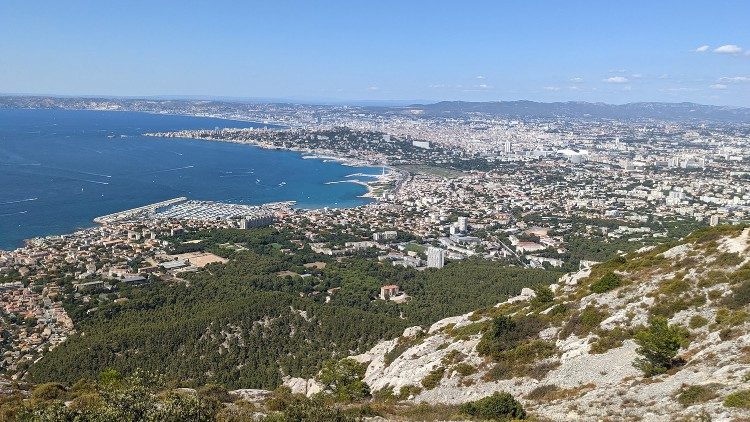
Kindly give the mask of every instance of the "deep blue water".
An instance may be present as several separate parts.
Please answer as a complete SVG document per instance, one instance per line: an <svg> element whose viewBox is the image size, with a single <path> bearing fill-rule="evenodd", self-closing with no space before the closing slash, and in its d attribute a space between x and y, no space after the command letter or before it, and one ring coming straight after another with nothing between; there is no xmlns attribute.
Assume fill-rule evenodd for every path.
<svg viewBox="0 0 750 422"><path fill-rule="evenodd" d="M67 233L81 227L92 226L94 217L179 196L195 199L254 204L295 199L299 207L348 207L364 204L368 200L357 197L366 192L365 187L351 183L325 184L326 182L343 180L352 173L378 173L377 169L345 166L338 163L302 158L301 154L286 151L266 150L246 145L185 139L165 139L140 136L143 132L222 127L258 127L258 124L217 119L124 112L0 109L0 249L11 249L21 245L23 240L31 237Z"/></svg>

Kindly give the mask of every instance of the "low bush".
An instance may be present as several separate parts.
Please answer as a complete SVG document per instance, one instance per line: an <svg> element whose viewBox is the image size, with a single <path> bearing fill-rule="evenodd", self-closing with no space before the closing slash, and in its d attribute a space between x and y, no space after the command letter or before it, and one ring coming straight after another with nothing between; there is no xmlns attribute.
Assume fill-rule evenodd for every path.
<svg viewBox="0 0 750 422"><path fill-rule="evenodd" d="M431 371L421 382L422 386L426 389L429 390L433 389L437 387L442 379L445 372L445 368L441 366Z"/></svg>
<svg viewBox="0 0 750 422"><path fill-rule="evenodd" d="M692 385L683 388L679 393L676 400L682 405L686 407L696 404L706 402L718 396L712 386Z"/></svg>
<svg viewBox="0 0 750 422"><path fill-rule="evenodd" d="M652 317L649 327L638 331L635 335L635 340L639 347L636 351L642 356L634 361L634 366L643 371L645 376L649 377L655 375L661 374L675 366L680 362L675 358L680 348L687 345L688 341L688 337L685 329L679 326L673 325L669 325L667 319L663 317Z"/></svg>
<svg viewBox="0 0 750 422"><path fill-rule="evenodd" d="M477 372L477 368L472 365L471 365L467 363L463 362L458 364L455 367L456 372L457 372L462 376L468 376L473 374Z"/></svg>
<svg viewBox="0 0 750 422"><path fill-rule="evenodd" d="M492 395L475 401L466 403L461 406L461 411L466 414L477 418L504 421L516 419L526 419L526 413L522 406L513 396L506 392L497 392Z"/></svg>
<svg viewBox="0 0 750 422"><path fill-rule="evenodd" d="M724 402L724 406L729 407L746 409L750 409L750 390L741 390L730 394L725 398Z"/></svg>
<svg viewBox="0 0 750 422"><path fill-rule="evenodd" d="M690 318L689 323L689 327L692 329L696 329L704 326L708 323L708 319L700 315L695 315Z"/></svg>
<svg viewBox="0 0 750 422"><path fill-rule="evenodd" d="M613 272L609 272L590 285L590 290L594 293L604 293L612 290L622 285L622 281L621 277Z"/></svg>
<svg viewBox="0 0 750 422"><path fill-rule="evenodd" d="M737 253L724 252L716 257L714 264L719 266L726 267L732 267L736 266L740 264L744 261L744 258Z"/></svg>
<svg viewBox="0 0 750 422"><path fill-rule="evenodd" d="M526 399L538 401L543 400L549 400L553 398L560 389L559 387L553 384L546 384L537 387L530 391L525 397Z"/></svg>
<svg viewBox="0 0 750 422"><path fill-rule="evenodd" d="M32 395L32 399L37 400L60 400L65 399L66 395L66 388L62 384L58 383L45 383L38 386L33 390Z"/></svg>
<svg viewBox="0 0 750 422"><path fill-rule="evenodd" d="M572 333L580 337L584 337L590 333L595 329L599 327L599 325L608 315L606 310L600 310L591 305L586 307L583 311L578 312L571 315L567 322L560 331L559 337L562 339L569 337Z"/></svg>
<svg viewBox="0 0 750 422"><path fill-rule="evenodd" d="M599 354L607 352L609 350L622 346L625 339L632 338L633 335L631 331L617 327L611 330L599 330L596 332L597 336L595 340L591 343L590 350L591 354Z"/></svg>
<svg viewBox="0 0 750 422"><path fill-rule="evenodd" d="M727 306L732 309L738 309L750 304L750 280L747 280L736 286L732 288L732 293L723 300L723 303Z"/></svg>

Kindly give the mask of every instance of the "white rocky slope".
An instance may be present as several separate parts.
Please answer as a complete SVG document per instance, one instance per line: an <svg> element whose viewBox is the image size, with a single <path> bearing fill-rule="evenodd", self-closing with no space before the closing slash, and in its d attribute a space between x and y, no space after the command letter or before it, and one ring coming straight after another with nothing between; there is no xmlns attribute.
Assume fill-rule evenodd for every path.
<svg viewBox="0 0 750 422"><path fill-rule="evenodd" d="M532 414L553 420L689 420L700 415L710 415L712 421L749 420L750 411L723 405L724 398L730 393L750 388L750 324L747 303L726 305L740 285L750 284L750 229L725 228L686 238L683 243L666 250L645 251L606 269L606 264L562 277L551 289L556 293L554 302L540 307L529 290L492 309L444 319L425 330L418 327L408 328L401 338L382 342L366 353L353 358L368 364L365 380L373 391L388 389L414 402L455 404L478 399L499 391L507 391L517 397ZM520 317L528 314L547 315L548 326L538 333L536 340L546 340L557 346L553 356L536 361L524 375L501 380L491 376L494 361L477 353L476 347L482 335L476 328L488 327L489 317L500 314ZM647 378L631 364L638 355L632 333L647 323L651 314L660 312L670 318L670 323L690 327L690 344L679 352L685 364L665 374ZM591 293L590 285L606 270L620 275L623 285L605 293ZM708 398L687 406L679 403L677 397L685 387L707 386ZM570 324L589 307L600 312L596 325L582 330ZM422 381L437 369L437 386L424 389ZM550 316L560 303L570 310L558 317ZM594 353L591 346L609 339L613 342ZM443 376L439 377L439 368L444 368Z"/></svg>

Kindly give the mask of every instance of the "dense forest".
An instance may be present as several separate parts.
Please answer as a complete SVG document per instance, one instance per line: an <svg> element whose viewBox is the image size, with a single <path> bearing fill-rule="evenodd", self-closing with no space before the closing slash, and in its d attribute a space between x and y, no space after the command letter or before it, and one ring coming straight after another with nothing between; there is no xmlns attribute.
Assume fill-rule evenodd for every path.
<svg viewBox="0 0 750 422"><path fill-rule="evenodd" d="M315 254L293 242L289 235L268 228L248 231L226 230L190 234L186 237L171 239L181 253L187 244L193 250L209 250L230 258L226 264L211 264L178 283L158 281L140 287L122 288L119 295L127 300L98 306L97 310L79 303L65 303L76 321L77 334L47 354L29 369L29 378L35 382L53 381L72 382L83 376L94 376L109 367L127 374L139 369L163 373L187 386L219 383L231 388L273 388L280 384L284 375L310 377L316 374L325 360L367 350L381 339L397 337L408 326L429 324L445 317L492 305L520 292L521 288L554 282L560 274L551 271L522 269L488 261L474 260L450 264L439 270L415 271L360 257L351 257L339 261ZM376 299L383 284L398 284L412 299L403 305ZM325 263L324 268L304 266L310 262ZM180 243L203 238L200 243Z"/></svg>

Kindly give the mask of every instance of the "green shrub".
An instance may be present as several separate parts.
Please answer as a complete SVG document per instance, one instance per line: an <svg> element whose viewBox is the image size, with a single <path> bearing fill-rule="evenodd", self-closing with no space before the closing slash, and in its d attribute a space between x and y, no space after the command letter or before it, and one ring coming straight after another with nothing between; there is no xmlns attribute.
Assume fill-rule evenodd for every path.
<svg viewBox="0 0 750 422"><path fill-rule="evenodd" d="M204 398L210 398L218 401L224 403L231 402L232 400L228 391L225 387L215 384L208 384L197 389L197 396Z"/></svg>
<svg viewBox="0 0 750 422"><path fill-rule="evenodd" d="M680 404L686 407L696 404L706 402L718 396L711 386L692 385L684 388L679 393L677 399Z"/></svg>
<svg viewBox="0 0 750 422"><path fill-rule="evenodd" d="M732 288L732 294L726 297L723 301L725 305L733 309L738 309L750 304L750 280L742 282L739 286Z"/></svg>
<svg viewBox="0 0 750 422"><path fill-rule="evenodd" d="M559 387L553 384L547 384L536 387L532 390L526 395L526 399L539 401L540 400L545 400L549 399L555 395L560 389Z"/></svg>
<svg viewBox="0 0 750 422"><path fill-rule="evenodd" d="M527 316L514 319L503 315L493 319L490 328L484 334L477 347L477 351L482 355L487 355L496 357L505 350L513 349L518 345L525 340L536 336L545 326L544 322L534 315Z"/></svg>
<svg viewBox="0 0 750 422"><path fill-rule="evenodd" d="M32 395L32 399L37 400L63 400L66 396L66 389L62 384L58 383L45 383L38 386L33 390Z"/></svg>
<svg viewBox="0 0 750 422"><path fill-rule="evenodd" d="M729 267L729 266L733 267L738 265L743 262L744 258L737 253L726 252L719 255L714 262L714 264L723 267Z"/></svg>
<svg viewBox="0 0 750 422"><path fill-rule="evenodd" d="M329 360L325 362L319 374L318 379L334 396L337 400L345 402L359 401L370 396L369 386L363 380L366 369L366 366L350 358L346 358L338 361Z"/></svg>
<svg viewBox="0 0 750 422"><path fill-rule="evenodd" d="M688 338L684 328L673 325L669 326L667 318L657 316L652 318L648 327L639 331L635 334L635 340L639 347L636 351L642 356L634 361L634 366L643 371L647 377L663 373L670 369L679 363L675 358L679 349L688 343Z"/></svg>
<svg viewBox="0 0 750 422"><path fill-rule="evenodd" d="M412 396L416 396L422 392L422 388L412 385L405 385L400 388L399 393L397 397L400 400L405 400Z"/></svg>
<svg viewBox="0 0 750 422"><path fill-rule="evenodd" d="M421 382L422 386L426 389L429 390L433 389L438 386L442 379L445 372L445 368L441 366L435 369L428 374Z"/></svg>
<svg viewBox="0 0 750 422"><path fill-rule="evenodd" d="M421 342L422 338L425 336L424 332L421 332L414 337L409 338L405 337L399 337L396 344L393 349L384 354L384 361L385 367L389 365L396 359L402 355L405 351Z"/></svg>
<svg viewBox="0 0 750 422"><path fill-rule="evenodd" d="M704 317L700 315L695 315L690 319L689 324L689 328L694 329L699 328L705 326L708 322L708 320Z"/></svg>
<svg viewBox="0 0 750 422"><path fill-rule="evenodd" d="M609 272L593 283L591 284L590 289L593 293L604 293L612 290L622 285L622 281L621 277L613 272Z"/></svg>
<svg viewBox="0 0 750 422"><path fill-rule="evenodd" d="M739 408L746 409L750 409L750 390L741 390L730 394L725 398L724 402L724 406L729 407Z"/></svg>
<svg viewBox="0 0 750 422"><path fill-rule="evenodd" d="M559 337L564 339L574 334L580 337L584 337L596 329L607 316L606 310L600 310L590 304L582 311L574 314L569 318L567 323L563 327L560 332Z"/></svg>
<svg viewBox="0 0 750 422"><path fill-rule="evenodd" d="M441 360L442 365L447 366L459 363L465 358L465 355L457 350L452 350L444 356Z"/></svg>
<svg viewBox="0 0 750 422"><path fill-rule="evenodd" d="M537 285L533 287L533 289L536 295L531 301L532 305L537 306L546 306L551 304L554 300L554 294L550 288L546 285Z"/></svg>
<svg viewBox="0 0 750 422"><path fill-rule="evenodd" d="M466 340L470 337L474 335L480 334L482 331L486 330L489 325L488 322L476 322L469 324L456 328L453 327L446 330L447 334L457 340Z"/></svg>
<svg viewBox="0 0 750 422"><path fill-rule="evenodd" d="M468 376L473 374L477 372L477 368L472 365L468 364L469 363L462 362L455 366L455 369L460 375L464 376Z"/></svg>
<svg viewBox="0 0 750 422"><path fill-rule="evenodd" d="M516 419L526 419L526 413L522 406L513 396L506 392L497 392L492 395L475 401L466 403L461 406L461 411L466 414L477 418L504 421Z"/></svg>
<svg viewBox="0 0 750 422"><path fill-rule="evenodd" d="M594 354L599 354L604 353L608 350L622 346L625 339L632 337L632 332L623 329L619 327L617 327L611 330L597 330L597 338L592 343L590 347L590 352Z"/></svg>
<svg viewBox="0 0 750 422"><path fill-rule="evenodd" d="M331 406L321 399L311 399L300 396L295 396L282 412L274 413L259 420L262 422L287 422L291 421L320 422L353 422L358 420L358 417L349 415L339 408Z"/></svg>

